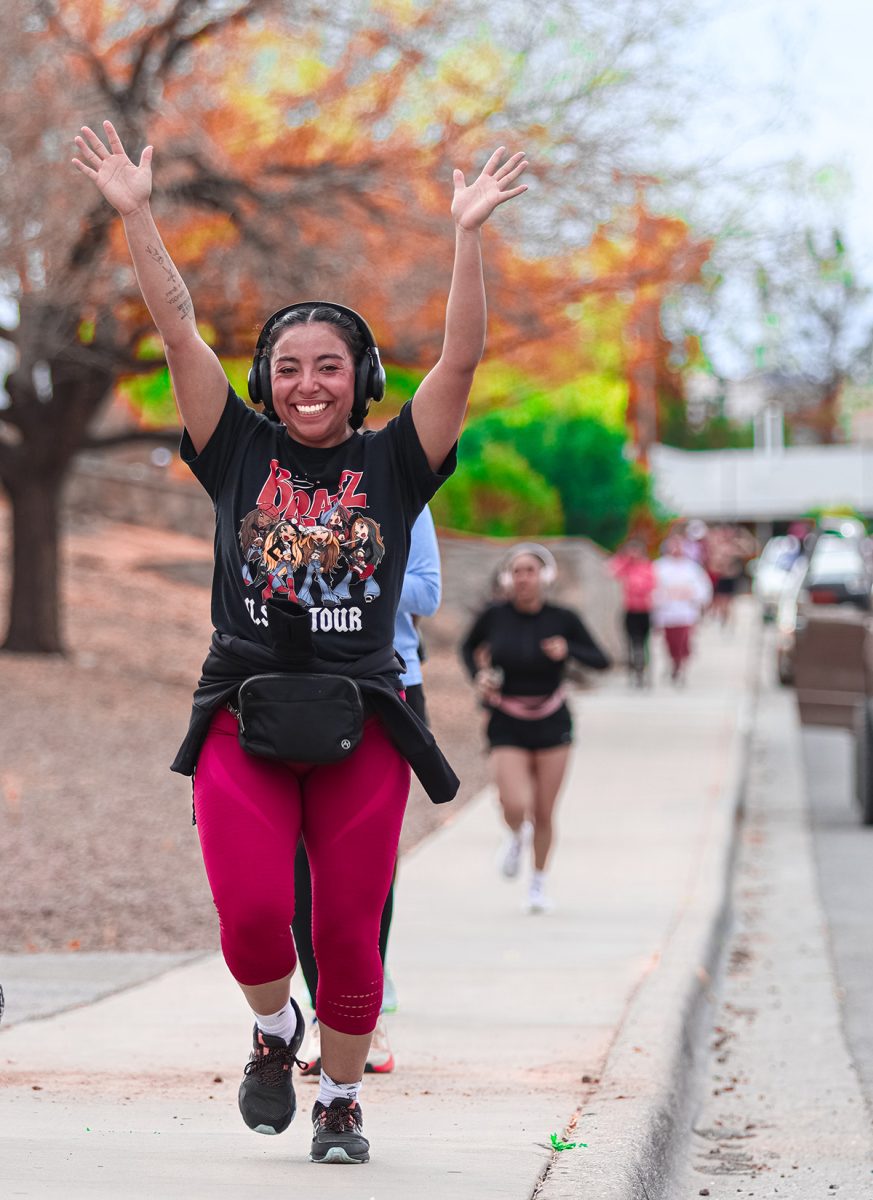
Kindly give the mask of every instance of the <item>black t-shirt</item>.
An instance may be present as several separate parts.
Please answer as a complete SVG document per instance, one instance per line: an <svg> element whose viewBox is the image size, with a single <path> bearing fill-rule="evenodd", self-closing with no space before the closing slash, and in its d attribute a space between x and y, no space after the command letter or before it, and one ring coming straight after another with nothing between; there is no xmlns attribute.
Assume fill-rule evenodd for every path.
<svg viewBox="0 0 873 1200"><path fill-rule="evenodd" d="M554 662L541 650L541 642L550 637L563 636L568 644L568 656L593 669L606 669L610 664L609 658L597 645L576 613L569 609L547 603L536 613L521 612L509 602L490 606L477 618L462 646L462 654L471 676L477 673L474 652L481 646L488 646L492 666L503 671L504 675L501 691L508 696L548 696L558 688L564 673L567 662Z"/></svg>
<svg viewBox="0 0 873 1200"><path fill-rule="evenodd" d="M326 660L349 662L393 643L395 617L408 556L412 523L455 466L454 449L436 473L430 468L413 423L410 403L381 430L356 432L338 446L325 449L302 446L281 426L251 409L229 388L226 404L214 433L198 455L185 430L179 452L212 499L216 515L212 621L218 631L269 644L266 600L275 596L295 600L310 611L315 652Z"/></svg>

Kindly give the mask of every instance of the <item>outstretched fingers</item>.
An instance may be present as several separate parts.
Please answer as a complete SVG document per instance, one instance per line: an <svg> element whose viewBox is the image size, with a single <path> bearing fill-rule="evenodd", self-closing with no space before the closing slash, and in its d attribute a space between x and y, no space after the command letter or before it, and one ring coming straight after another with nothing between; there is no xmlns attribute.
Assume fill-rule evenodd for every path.
<svg viewBox="0 0 873 1200"><path fill-rule="evenodd" d="M492 154L483 168L482 175L495 175L498 169L501 160L506 151L506 147L499 146Z"/></svg>
<svg viewBox="0 0 873 1200"><path fill-rule="evenodd" d="M528 185L523 184L510 190L501 191L496 201L496 205L500 205L510 199L522 194L528 190Z"/></svg>
<svg viewBox="0 0 873 1200"><path fill-rule="evenodd" d="M120 138L113 124L108 120L104 120L103 126L107 136L110 148L113 153L124 155L126 153Z"/></svg>
<svg viewBox="0 0 873 1200"><path fill-rule="evenodd" d="M516 152L494 173L496 179L500 180L513 179L524 170L528 164L524 160L525 156L524 152Z"/></svg>
<svg viewBox="0 0 873 1200"><path fill-rule="evenodd" d="M73 165L90 179L96 180L99 169L103 160L81 135L77 135L74 140L77 150L85 161L76 158L72 158ZM83 131L89 133L96 138L92 131L83 127Z"/></svg>
<svg viewBox="0 0 873 1200"><path fill-rule="evenodd" d="M86 165L77 158L72 158L72 163L78 170L92 180L97 180L97 171Z"/></svg>
<svg viewBox="0 0 873 1200"><path fill-rule="evenodd" d="M521 194L528 190L528 184L520 184L514 187L510 186L522 175L529 165L522 151L510 157L495 177L500 193L497 203L500 204Z"/></svg>
<svg viewBox="0 0 873 1200"><path fill-rule="evenodd" d="M490 157L482 172L482 177L490 177L496 185L499 194L495 203L500 204L525 192L528 188L526 184L511 187L529 166L523 151L514 153L504 162L500 162L506 152L506 147L499 147Z"/></svg>
<svg viewBox="0 0 873 1200"><path fill-rule="evenodd" d="M102 140L90 127L83 126L81 131L85 138L79 136L75 139L78 145L89 153L89 157L96 158L99 162L109 156L109 152Z"/></svg>

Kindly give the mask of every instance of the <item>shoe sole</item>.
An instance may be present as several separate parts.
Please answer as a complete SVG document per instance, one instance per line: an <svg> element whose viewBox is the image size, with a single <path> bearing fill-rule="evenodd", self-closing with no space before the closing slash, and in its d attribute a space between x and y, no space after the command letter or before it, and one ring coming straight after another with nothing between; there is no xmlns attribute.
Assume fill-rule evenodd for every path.
<svg viewBox="0 0 873 1200"><path fill-rule="evenodd" d="M393 1072L395 1065L395 1061L392 1055L385 1063L377 1065L366 1062L364 1069L364 1073L370 1073L381 1074Z"/></svg>
<svg viewBox="0 0 873 1200"><path fill-rule="evenodd" d="M361 1157L351 1157L343 1147L338 1146L329 1148L322 1157L317 1158L310 1154L310 1160L314 1163L321 1164L325 1163L347 1165L356 1165L365 1163L369 1161L369 1155L368 1153Z"/></svg>

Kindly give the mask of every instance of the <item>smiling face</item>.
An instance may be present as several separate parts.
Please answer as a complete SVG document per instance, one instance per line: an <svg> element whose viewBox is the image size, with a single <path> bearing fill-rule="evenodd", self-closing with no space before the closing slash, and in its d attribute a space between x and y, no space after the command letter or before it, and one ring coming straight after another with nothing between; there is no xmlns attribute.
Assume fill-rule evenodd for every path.
<svg viewBox="0 0 873 1200"><path fill-rule="evenodd" d="M272 351L270 365L273 403L276 413L292 437L303 444L315 447L330 447L345 441L352 432L348 422L354 398L355 366L351 352L340 336L326 323L293 326L280 335Z"/></svg>

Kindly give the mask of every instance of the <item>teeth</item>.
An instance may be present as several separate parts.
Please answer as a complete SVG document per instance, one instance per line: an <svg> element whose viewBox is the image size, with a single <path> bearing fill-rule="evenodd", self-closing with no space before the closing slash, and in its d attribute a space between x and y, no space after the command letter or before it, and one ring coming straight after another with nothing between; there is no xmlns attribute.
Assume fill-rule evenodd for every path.
<svg viewBox="0 0 873 1200"><path fill-rule="evenodd" d="M326 402L316 403L318 404L306 405L295 405L297 411L303 414L311 414L318 413L324 410L327 406Z"/></svg>

